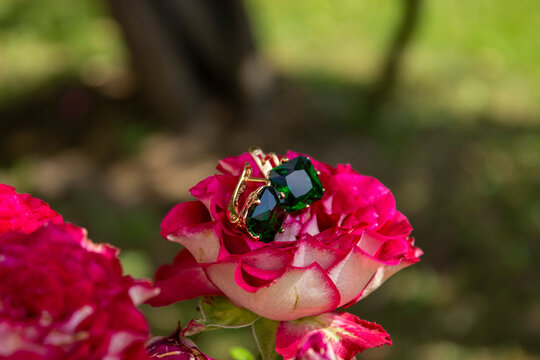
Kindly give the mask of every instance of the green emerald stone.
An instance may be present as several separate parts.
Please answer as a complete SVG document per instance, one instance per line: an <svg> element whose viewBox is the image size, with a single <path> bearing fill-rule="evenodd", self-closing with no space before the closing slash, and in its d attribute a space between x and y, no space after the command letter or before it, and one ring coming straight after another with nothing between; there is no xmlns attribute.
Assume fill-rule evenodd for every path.
<svg viewBox="0 0 540 360"><path fill-rule="evenodd" d="M256 236L259 236L261 241L266 242L271 242L280 230L286 215L286 213L282 207L283 203L275 189L269 186L264 186L258 197L260 204L253 204L248 211L246 219L246 225L250 233Z"/></svg>
<svg viewBox="0 0 540 360"><path fill-rule="evenodd" d="M308 205L322 198L324 190L316 171L313 166L312 162L305 156L299 156L272 169L269 173L269 179L271 183L278 192L284 195L285 202L284 207L289 213L303 209Z"/></svg>

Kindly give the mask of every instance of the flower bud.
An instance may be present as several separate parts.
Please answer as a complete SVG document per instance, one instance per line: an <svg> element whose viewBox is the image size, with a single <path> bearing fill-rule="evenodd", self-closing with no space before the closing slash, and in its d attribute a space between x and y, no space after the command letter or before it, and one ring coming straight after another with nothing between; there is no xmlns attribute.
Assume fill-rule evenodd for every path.
<svg viewBox="0 0 540 360"><path fill-rule="evenodd" d="M180 335L180 329L168 337L157 337L151 340L147 345L147 352L151 359L178 360L214 360L200 351L195 344L189 339Z"/></svg>

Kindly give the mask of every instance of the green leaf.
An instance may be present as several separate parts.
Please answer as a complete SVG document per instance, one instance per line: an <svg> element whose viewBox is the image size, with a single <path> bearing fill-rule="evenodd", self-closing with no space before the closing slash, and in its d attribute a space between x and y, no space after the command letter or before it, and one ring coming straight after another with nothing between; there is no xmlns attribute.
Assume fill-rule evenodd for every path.
<svg viewBox="0 0 540 360"><path fill-rule="evenodd" d="M204 331L215 330L221 328L240 328L252 325L260 317L246 309L237 307L225 297L221 296L204 296L199 303L199 309L203 318L190 323L184 330L184 336L190 336Z"/></svg>
<svg viewBox="0 0 540 360"><path fill-rule="evenodd" d="M259 319L259 316L244 308L237 308L228 298L221 296L206 296L201 299L199 306L205 320L207 326L214 326L226 328L239 328L249 326Z"/></svg>
<svg viewBox="0 0 540 360"><path fill-rule="evenodd" d="M276 334L279 323L278 321L271 320L264 318L259 318L252 326L253 332L257 345L262 357L262 360L273 360L278 359L279 355L277 353L275 349L276 345Z"/></svg>
<svg viewBox="0 0 540 360"><path fill-rule="evenodd" d="M242 347L237 346L239 347L234 347L230 349L230 356L231 356L233 360L255 360L255 358L253 354L248 350Z"/></svg>

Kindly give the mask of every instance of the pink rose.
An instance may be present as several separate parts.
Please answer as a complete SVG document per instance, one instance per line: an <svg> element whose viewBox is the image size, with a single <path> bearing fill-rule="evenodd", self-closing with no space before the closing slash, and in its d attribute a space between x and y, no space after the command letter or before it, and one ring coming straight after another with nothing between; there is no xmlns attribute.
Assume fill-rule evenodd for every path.
<svg viewBox="0 0 540 360"><path fill-rule="evenodd" d="M374 178L357 173L348 165L339 165L335 168L317 161L312 161L325 190L322 199L315 202L307 209L288 214L283 224L283 231L268 243L256 240L230 222L227 215L227 208L245 162L251 162L255 177L262 176L249 153L221 160L217 168L222 173L200 181L190 192L199 200L177 204L162 221L162 236L185 247L171 265L162 266L156 274L156 285L162 289L161 294L150 302L154 307L203 295L225 295L236 304L268 319L284 321L321 314L355 303L373 291L395 272L418 261L422 251L416 248L410 235L412 228L403 214L396 210L394 198L390 191ZM246 195L259 186L250 183ZM285 155L290 159L297 157L297 153L289 152Z"/></svg>
<svg viewBox="0 0 540 360"><path fill-rule="evenodd" d="M97 359L112 360L131 359L148 359L144 346L148 333L148 325L142 315L135 306L156 293L147 283L136 281L128 276L123 276L121 265L117 257L117 250L107 245L97 245L87 239L85 230L69 224L53 224L49 223L28 234L21 232L8 232L0 235L0 359L55 359L86 360ZM34 199L33 204L40 204L40 208L45 209L44 204ZM39 219L43 220L44 216L37 216L31 219ZM43 213L56 214L49 209ZM37 209L34 205L28 209ZM23 220L24 224L31 223Z"/></svg>
<svg viewBox="0 0 540 360"><path fill-rule="evenodd" d="M33 197L27 194L20 194L16 193L14 188L8 185L0 184L0 235L7 232L14 231L20 231L26 233L30 233L43 224L49 222L57 224L62 223L62 217L56 212L50 208L48 204L39 199Z"/></svg>

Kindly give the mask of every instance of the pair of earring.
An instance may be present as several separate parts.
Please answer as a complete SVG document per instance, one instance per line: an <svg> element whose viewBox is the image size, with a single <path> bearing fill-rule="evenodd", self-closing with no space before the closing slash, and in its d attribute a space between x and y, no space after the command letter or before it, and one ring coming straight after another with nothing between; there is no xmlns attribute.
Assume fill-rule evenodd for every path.
<svg viewBox="0 0 540 360"><path fill-rule="evenodd" d="M319 178L320 172L315 170L310 159L304 156L299 156L290 160L286 158L279 159L275 153L266 154L259 148L252 148L250 153L261 172L265 178L252 177L252 168L250 163L246 162L242 173L235 188L228 207L228 217L231 222L248 233L253 239L270 242L274 239L277 233L283 231L282 225L287 213L296 212L309 207L312 203L322 198L324 190ZM245 191L249 182L264 184L249 194L241 209L239 209L240 198Z"/></svg>

